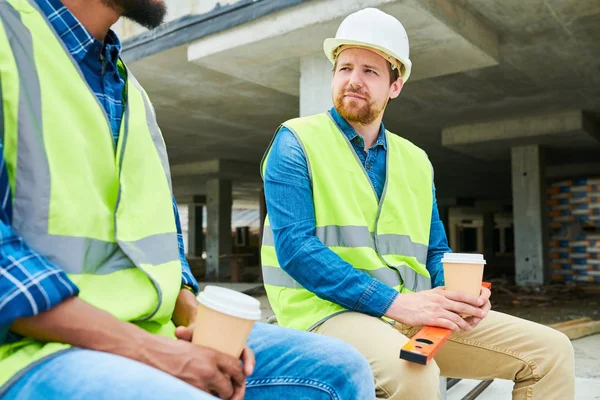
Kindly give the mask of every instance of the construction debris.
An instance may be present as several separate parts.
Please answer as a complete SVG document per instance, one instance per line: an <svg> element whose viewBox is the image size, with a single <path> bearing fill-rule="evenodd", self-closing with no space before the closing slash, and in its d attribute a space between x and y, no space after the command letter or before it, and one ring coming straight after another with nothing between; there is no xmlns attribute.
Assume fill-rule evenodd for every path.
<svg viewBox="0 0 600 400"><path fill-rule="evenodd" d="M502 278L490 279L488 276L486 280L493 282L491 302L494 310L548 325L580 318L589 318L589 322L600 319L600 286L569 283L564 283L535 287L517 287L512 280ZM593 330L593 325L584 329Z"/></svg>

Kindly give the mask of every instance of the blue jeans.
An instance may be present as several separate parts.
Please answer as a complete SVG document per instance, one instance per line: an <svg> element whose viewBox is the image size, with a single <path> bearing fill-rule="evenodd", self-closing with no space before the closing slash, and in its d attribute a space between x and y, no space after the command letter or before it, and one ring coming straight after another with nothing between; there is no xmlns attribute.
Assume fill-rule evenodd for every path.
<svg viewBox="0 0 600 400"><path fill-rule="evenodd" d="M248 342L256 354L257 363L254 373L247 380L246 400L260 399L366 400L375 398L374 379L368 362L352 347L338 340L323 336L259 323L255 325ZM37 365L16 381L1 399L6 400L39 399L52 400L75 399L102 399L143 400L160 399L211 400L215 398L172 376L141 363L112 354L80 349L73 349Z"/></svg>

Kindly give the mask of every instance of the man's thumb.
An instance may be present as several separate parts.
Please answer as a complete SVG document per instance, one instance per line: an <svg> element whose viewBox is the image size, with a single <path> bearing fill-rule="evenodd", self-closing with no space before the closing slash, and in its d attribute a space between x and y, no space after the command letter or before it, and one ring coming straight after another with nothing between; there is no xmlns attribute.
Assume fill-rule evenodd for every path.
<svg viewBox="0 0 600 400"><path fill-rule="evenodd" d="M175 331L175 335L178 339L187 341L191 341L193 336L193 328L194 328L193 324L188 327L181 326L177 327Z"/></svg>

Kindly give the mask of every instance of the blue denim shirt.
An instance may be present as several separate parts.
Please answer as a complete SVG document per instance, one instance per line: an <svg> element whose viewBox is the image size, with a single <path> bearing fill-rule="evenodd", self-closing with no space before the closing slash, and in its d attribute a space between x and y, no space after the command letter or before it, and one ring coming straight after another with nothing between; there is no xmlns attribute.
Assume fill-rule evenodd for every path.
<svg viewBox="0 0 600 400"><path fill-rule="evenodd" d="M265 194L269 219L272 228L279 265L306 289L325 299L352 310L376 316L383 316L398 295L395 290L355 268L322 244L315 234L316 222L311 184L305 155L293 132L283 127L275 137L267 162L264 178ZM376 143L366 152L363 139L333 107L330 112L338 127L347 136L360 160L363 164L379 198L382 194L386 178L386 156L387 148L383 123ZM434 287L444 285L441 260L444 253L450 252L443 224L439 217L434 186L433 189L433 204L427 262L427 266Z"/></svg>

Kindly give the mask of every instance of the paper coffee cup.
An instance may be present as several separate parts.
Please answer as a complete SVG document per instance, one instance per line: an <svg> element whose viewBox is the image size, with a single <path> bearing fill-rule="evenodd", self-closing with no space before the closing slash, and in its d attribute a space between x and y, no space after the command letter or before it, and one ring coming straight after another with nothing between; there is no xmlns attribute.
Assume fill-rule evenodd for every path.
<svg viewBox="0 0 600 400"><path fill-rule="evenodd" d="M486 262L482 254L452 253L447 253L443 256L442 261L444 268L444 272L445 286L446 290L465 293L477 297L480 295L484 268ZM467 315L461 315L464 317Z"/></svg>
<svg viewBox="0 0 600 400"><path fill-rule="evenodd" d="M199 304L192 343L212 348L223 353L239 358L245 346L246 342L254 323L261 318L260 302L252 297L230 289L214 286L207 286L198 296Z"/></svg>

